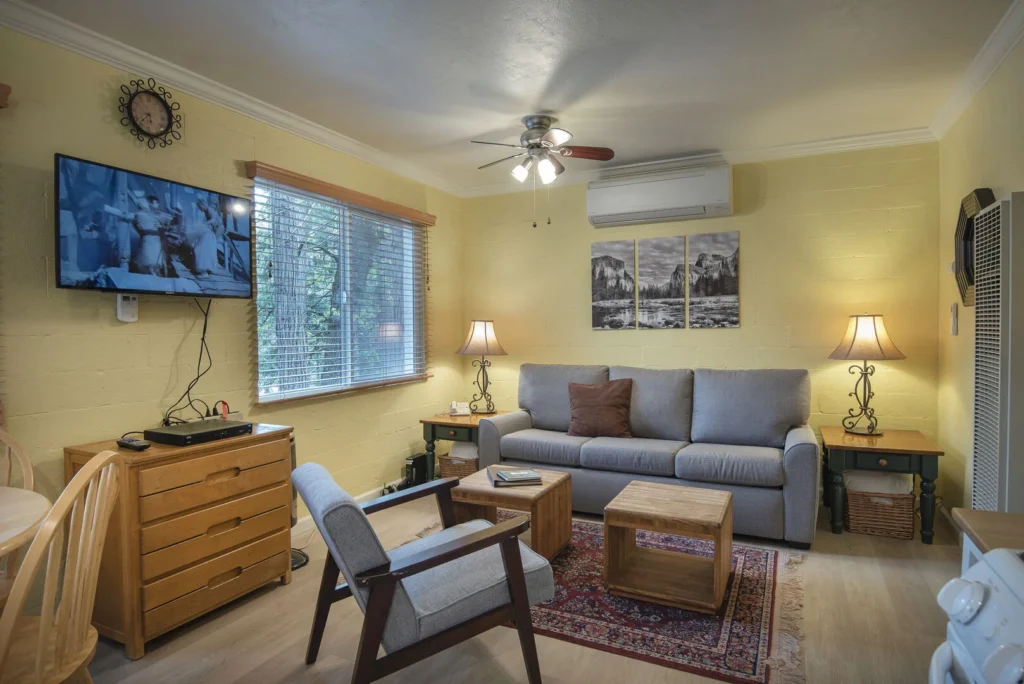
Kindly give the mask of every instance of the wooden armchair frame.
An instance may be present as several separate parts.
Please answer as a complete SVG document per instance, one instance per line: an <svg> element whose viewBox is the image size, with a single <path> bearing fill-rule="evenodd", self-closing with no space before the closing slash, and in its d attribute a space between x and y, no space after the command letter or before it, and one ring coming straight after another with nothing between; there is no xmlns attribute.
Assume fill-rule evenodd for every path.
<svg viewBox="0 0 1024 684"><path fill-rule="evenodd" d="M352 678L353 684L368 684L501 624L511 622L517 627L530 684L541 684L541 678L518 537L529 528L529 519L517 518L428 549L407 558L380 566L359 574L355 579L356 586L370 590ZM397 585L400 580L494 545L499 545L506 573L511 602L449 629L378 658L378 652ZM316 661L331 604L352 596L352 589L345 583L338 584L340 570L329 551L322 576L305 662L310 665ZM459 483L455 477L431 482L364 503L360 506L367 515L430 495L435 496L444 529L456 525L450 490Z"/></svg>

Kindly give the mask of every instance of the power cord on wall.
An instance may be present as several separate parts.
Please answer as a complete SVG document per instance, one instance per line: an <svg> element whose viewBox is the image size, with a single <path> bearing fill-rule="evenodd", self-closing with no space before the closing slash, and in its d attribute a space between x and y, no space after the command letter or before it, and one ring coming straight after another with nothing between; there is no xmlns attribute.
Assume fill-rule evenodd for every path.
<svg viewBox="0 0 1024 684"><path fill-rule="evenodd" d="M192 298L204 316L199 353L197 362L196 375L189 383L186 390L172 406L168 408L163 417L163 426L188 422L176 414L190 408L201 418L211 417L213 415L208 404L204 400L191 397L191 392L196 386L200 380L212 367L212 358L206 340L210 311L212 307L212 299L208 300L205 310L197 298ZM204 353L208 362L204 370L203 366ZM205 413L196 406L197 402L204 407Z"/></svg>

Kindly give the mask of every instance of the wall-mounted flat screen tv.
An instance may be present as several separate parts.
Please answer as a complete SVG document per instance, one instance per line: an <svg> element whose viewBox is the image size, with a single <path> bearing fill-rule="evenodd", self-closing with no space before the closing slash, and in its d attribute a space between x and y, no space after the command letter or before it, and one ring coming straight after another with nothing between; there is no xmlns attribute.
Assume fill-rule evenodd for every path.
<svg viewBox="0 0 1024 684"><path fill-rule="evenodd" d="M59 154L55 155L56 239L57 287L122 292L244 298L252 297L251 206L250 200Z"/></svg>

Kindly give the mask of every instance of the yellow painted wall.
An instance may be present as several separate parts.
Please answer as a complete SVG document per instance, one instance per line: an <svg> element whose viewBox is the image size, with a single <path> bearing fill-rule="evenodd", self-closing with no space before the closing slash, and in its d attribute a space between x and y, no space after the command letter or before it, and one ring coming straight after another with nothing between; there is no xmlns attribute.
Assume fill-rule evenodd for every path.
<svg viewBox="0 0 1024 684"><path fill-rule="evenodd" d="M883 426L919 429L933 436L936 432L937 326L937 279L938 145L924 144L735 166L734 171L735 216L655 225L595 229L587 223L584 186L560 187L538 191L538 228L533 228L532 196L527 192L466 200L463 213L466 317L495 319L496 333L510 356L493 359L496 401L502 409L516 406L517 368L523 362L627 364L647 367L806 368L812 371L812 425L838 424L852 400L846 396L855 382L844 363L826 359L844 335L850 313L883 313L892 338L908 360L877 364L875 405ZM590 242L738 230L740 234L740 280L741 326L737 329L701 330L590 330ZM553 223L546 225L549 205Z"/></svg>
<svg viewBox="0 0 1024 684"><path fill-rule="evenodd" d="M960 118L940 141L940 228L937 272L940 285L938 306L939 324L939 371L938 396L939 440L946 452L943 462L944 477L957 478L958 487L963 491L962 502L969 502L973 423L973 395L974 307L959 307L959 336L949 335L949 305L960 300L954 278L948 272L948 265L953 259L953 237L961 199L976 187L990 187L999 200L1012 192L1024 190L1024 138L1021 127L1024 120L1024 42L1021 42L993 75Z"/></svg>
<svg viewBox="0 0 1024 684"><path fill-rule="evenodd" d="M248 303L215 300L209 334L215 365L197 392L207 401L224 398L256 420L296 425L301 459L323 462L345 488L361 494L397 476L403 456L423 448L417 419L440 410L449 399L466 397L473 370L454 354L470 317L492 317L510 356L494 360L495 393L501 409L515 406L517 364L525 361L627 364L655 367L803 367L813 371L813 425L837 424L848 406L854 377L827 356L843 335L848 314L869 311L884 314L892 337L909 360L878 365L876 405L883 425L937 432L938 300L938 145L917 145L736 166L734 179L736 216L721 219L597 230L586 223L585 186L555 187L550 194L552 224L547 226L547 192L538 192L538 228L532 228L532 197L525 193L461 200L218 107L183 95L184 140L165 150L143 150L117 122L116 93L129 74L17 33L0 28L0 62L14 91L12 107L0 111L0 366L9 429L26 445L37 467L40 490L53 495L61 486L61 447L152 425L192 377L198 341L197 311L187 298L142 297L140 323L118 324L110 294L55 290L53 283L52 155L58 151L226 192L247 193L240 162L254 158L433 213L439 222L431 231L432 288L428 302L435 377L427 383L259 410L252 407ZM589 253L590 242L733 230L741 231L741 328L733 330L595 331L590 330Z"/></svg>
<svg viewBox="0 0 1024 684"><path fill-rule="evenodd" d="M0 27L0 78L13 87L11 107L0 111L0 367L9 430L24 444L35 464L39 491L53 496L62 488L62 446L107 438L156 424L193 375L199 342L198 310L188 298L142 296L138 324L117 323L112 294L58 290L54 288L53 154L60 152L233 194L248 194L241 162L257 159L437 215L438 223L430 232L433 275L428 309L435 377L424 383L330 399L302 401L264 410L251 407L254 366L250 356L250 303L232 300L214 300L208 338L215 366L199 385L197 395L211 403L222 398L254 420L295 425L300 459L321 461L346 489L357 495L399 477L405 456L423 448L418 418L435 413L463 389L461 362L451 352L460 344L463 333L459 199L187 95L178 95L184 116L184 140L167 149L145 150L118 122L117 95L131 75L24 35Z"/></svg>

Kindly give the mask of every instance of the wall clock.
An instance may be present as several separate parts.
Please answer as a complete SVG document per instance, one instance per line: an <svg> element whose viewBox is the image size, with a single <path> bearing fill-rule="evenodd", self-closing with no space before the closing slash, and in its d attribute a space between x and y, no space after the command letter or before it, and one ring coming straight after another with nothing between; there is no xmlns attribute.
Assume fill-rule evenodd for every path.
<svg viewBox="0 0 1024 684"><path fill-rule="evenodd" d="M119 99L119 111L123 114L120 123L128 128L130 132L151 149L167 147L175 141L180 140L181 116L177 113L181 104L172 101L172 94L163 87L156 84L155 79L149 78L147 82L142 79L131 80L129 85L121 85L122 95Z"/></svg>
<svg viewBox="0 0 1024 684"><path fill-rule="evenodd" d="M988 188L978 188L964 198L961 203L955 235L954 256L954 272L960 296L964 306L974 306L974 218L980 211L994 202L995 198L993 191Z"/></svg>

